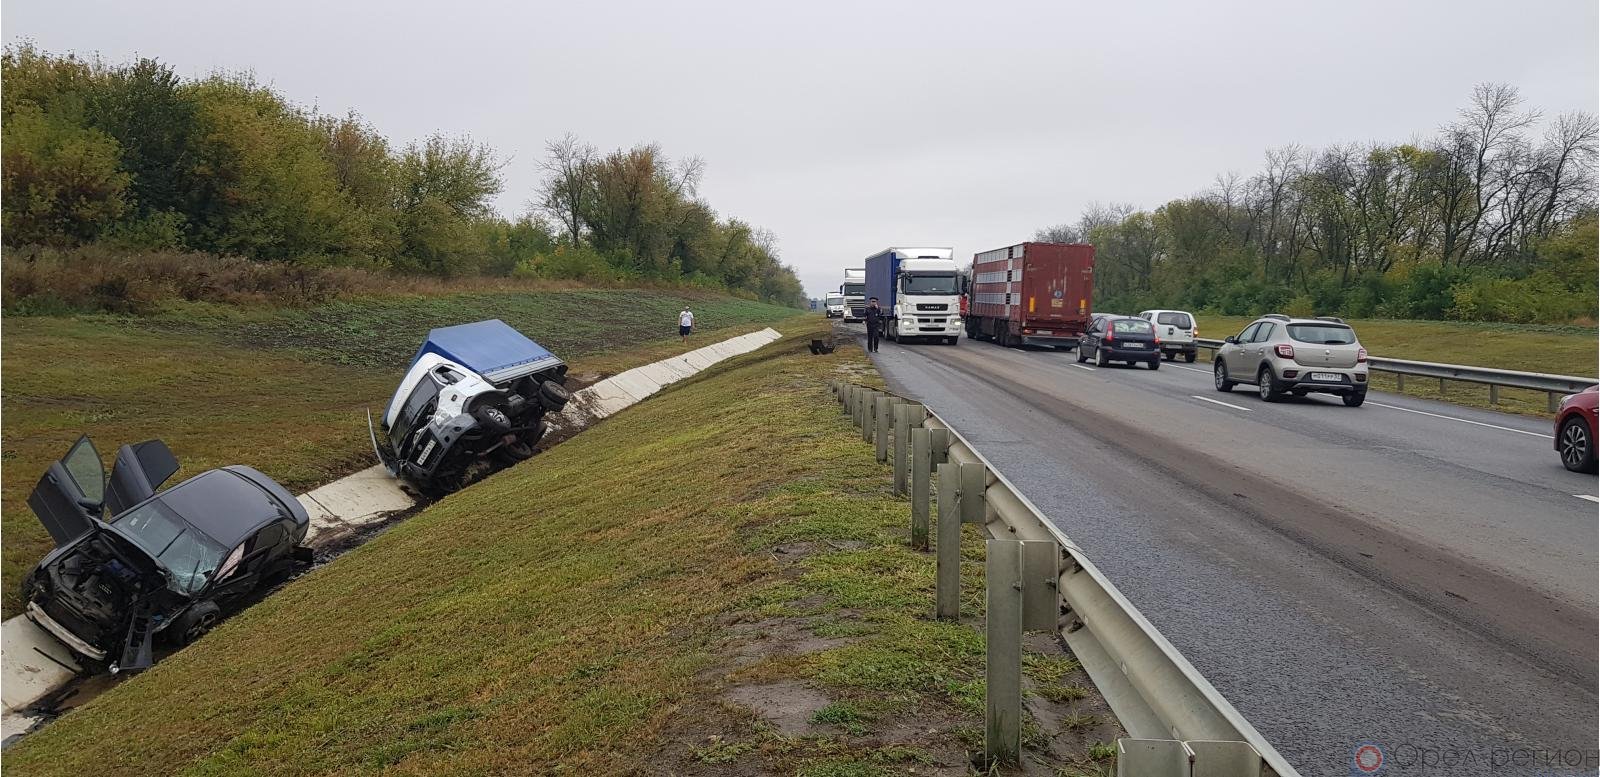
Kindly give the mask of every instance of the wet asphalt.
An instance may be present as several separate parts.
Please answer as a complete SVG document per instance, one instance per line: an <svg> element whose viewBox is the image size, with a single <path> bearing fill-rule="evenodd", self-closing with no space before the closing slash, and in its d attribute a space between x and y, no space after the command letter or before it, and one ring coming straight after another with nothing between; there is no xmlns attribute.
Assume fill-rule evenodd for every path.
<svg viewBox="0 0 1600 777"><path fill-rule="evenodd" d="M1549 422L1374 392L1362 408L1347 408L1331 395L1266 404L1242 386L1229 395L1214 391L1208 363L1164 363L1161 369L1078 365L1070 351L1008 349L964 338L959 346L883 343L874 360L893 391L922 401L952 424L1077 543L1183 654L1305 775L1365 774L1351 760L1357 748L1375 744L1386 758L1381 774L1508 775L1596 774L1596 651L1597 525L1594 477L1565 472L1551 447Z"/></svg>

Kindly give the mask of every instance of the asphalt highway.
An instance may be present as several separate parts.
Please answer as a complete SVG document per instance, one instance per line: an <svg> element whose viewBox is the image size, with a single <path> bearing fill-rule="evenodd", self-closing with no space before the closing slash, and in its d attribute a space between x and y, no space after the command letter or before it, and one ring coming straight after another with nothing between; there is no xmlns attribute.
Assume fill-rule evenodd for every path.
<svg viewBox="0 0 1600 777"><path fill-rule="evenodd" d="M1362 408L1348 408L1331 395L1264 403L1245 385L1228 395L1214 390L1208 363L1164 362L1161 368L1078 365L1069 351L1017 350L965 339L957 346L883 343L874 360L894 392L921 400L952 424L1078 544L1183 654L1305 775L1363 775L1351 762L1357 747L1375 744L1386 757L1382 774L1593 775L1600 766L1596 740L1597 529L1596 480L1561 468L1547 421L1374 392Z"/></svg>

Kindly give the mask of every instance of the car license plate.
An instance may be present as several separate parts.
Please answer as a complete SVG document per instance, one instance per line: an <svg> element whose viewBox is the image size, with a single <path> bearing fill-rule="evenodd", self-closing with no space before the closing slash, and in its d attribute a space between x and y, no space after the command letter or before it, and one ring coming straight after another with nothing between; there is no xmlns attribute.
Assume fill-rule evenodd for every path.
<svg viewBox="0 0 1600 777"><path fill-rule="evenodd" d="M1042 336L1052 336L1054 331L1050 330L1036 330L1035 334Z"/></svg>
<svg viewBox="0 0 1600 777"><path fill-rule="evenodd" d="M1126 342L1123 347L1130 349L1140 349L1144 348L1144 344L1140 342Z"/></svg>
<svg viewBox="0 0 1600 777"><path fill-rule="evenodd" d="M1313 381L1336 382L1342 382L1342 378L1339 374L1331 373L1313 372L1310 376Z"/></svg>

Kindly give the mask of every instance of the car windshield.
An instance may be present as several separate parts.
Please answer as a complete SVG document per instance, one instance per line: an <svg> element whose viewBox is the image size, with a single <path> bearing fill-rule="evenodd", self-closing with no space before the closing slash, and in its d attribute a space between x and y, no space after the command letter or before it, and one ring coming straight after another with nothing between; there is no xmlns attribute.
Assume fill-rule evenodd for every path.
<svg viewBox="0 0 1600 777"><path fill-rule="evenodd" d="M1187 313L1179 312L1165 312L1157 314L1156 322L1163 325L1168 325L1186 329L1191 327L1192 321L1190 317Z"/></svg>
<svg viewBox="0 0 1600 777"><path fill-rule="evenodd" d="M1115 333L1142 334L1148 334L1152 332L1152 325L1147 321L1140 319L1119 319L1112 322L1112 328Z"/></svg>
<svg viewBox="0 0 1600 777"><path fill-rule="evenodd" d="M839 295L831 295L826 298L826 304L833 305L841 304L843 301L843 297Z"/></svg>
<svg viewBox="0 0 1600 777"><path fill-rule="evenodd" d="M952 273L928 274L917 273L902 275L901 292L908 294L934 294L949 295L957 293L957 276Z"/></svg>
<svg viewBox="0 0 1600 777"><path fill-rule="evenodd" d="M844 284L842 288L844 296L864 296L865 292L865 283L860 284Z"/></svg>
<svg viewBox="0 0 1600 777"><path fill-rule="evenodd" d="M197 593L206 585L210 573L217 569L225 553L225 549L217 545L183 520L158 499L150 501L113 519L111 523L125 536L160 562L168 571L173 589L188 596Z"/></svg>
<svg viewBox="0 0 1600 777"><path fill-rule="evenodd" d="M1346 345L1355 343L1356 339L1353 330L1347 326L1332 324L1289 324L1287 328L1289 336L1296 341L1307 343L1325 345Z"/></svg>

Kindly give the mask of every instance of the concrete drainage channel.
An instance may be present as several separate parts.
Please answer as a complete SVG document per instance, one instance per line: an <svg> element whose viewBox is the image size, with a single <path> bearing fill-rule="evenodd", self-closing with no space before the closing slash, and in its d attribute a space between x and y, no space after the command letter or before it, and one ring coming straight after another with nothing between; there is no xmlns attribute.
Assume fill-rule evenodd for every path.
<svg viewBox="0 0 1600 777"><path fill-rule="evenodd" d="M3 735L6 746L52 719L64 707L76 706L115 683L103 678L80 678L80 671L69 652L57 641L24 616L16 616L0 624L0 687L4 702ZM365 541L393 521L404 517L419 502L378 464L298 496L311 518L306 544L316 550L319 564ZM550 419L550 439L561 440L660 391L664 387L694 375L728 358L751 352L781 338L781 333L768 327L617 374L574 393L560 416Z"/></svg>

